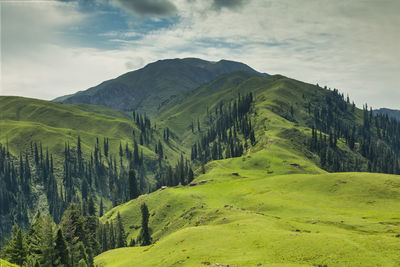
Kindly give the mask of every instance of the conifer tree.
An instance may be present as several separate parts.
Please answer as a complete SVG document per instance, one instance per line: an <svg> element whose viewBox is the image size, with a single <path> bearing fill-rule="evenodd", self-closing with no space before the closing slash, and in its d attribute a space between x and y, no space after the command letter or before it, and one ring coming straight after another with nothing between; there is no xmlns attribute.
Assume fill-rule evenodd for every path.
<svg viewBox="0 0 400 267"><path fill-rule="evenodd" d="M104 213L103 200L101 199L99 207L99 217L102 217Z"/></svg>
<svg viewBox="0 0 400 267"><path fill-rule="evenodd" d="M70 258L69 249L67 244L65 240L61 229L57 230L57 234L55 242L54 252L55 262L55 266L66 267L72 266L70 264Z"/></svg>
<svg viewBox="0 0 400 267"><path fill-rule="evenodd" d="M41 213L38 211L35 216L32 225L31 225L27 234L26 239L28 247L28 253L38 260L37 258L43 254L42 247L44 240L44 231L43 226L44 222L42 218Z"/></svg>
<svg viewBox="0 0 400 267"><path fill-rule="evenodd" d="M126 236L122 221L122 219L120 214L118 211L116 222L116 228L117 226L116 232L117 230L117 236L116 234L117 240L116 245L118 248L122 247L126 247L127 245L126 240Z"/></svg>
<svg viewBox="0 0 400 267"><path fill-rule="evenodd" d="M5 255L6 255L6 259L13 263L17 264L22 266L25 262L27 258L27 248L21 228L20 228L16 225L14 225L13 229L13 233L12 240L6 246L4 249Z"/></svg>
<svg viewBox="0 0 400 267"><path fill-rule="evenodd" d="M188 183L190 184L194 179L194 174L192 168L190 168L188 174Z"/></svg>
<svg viewBox="0 0 400 267"><path fill-rule="evenodd" d="M142 218L141 229L138 238L138 243L142 246L146 246L151 244L151 240L149 226L148 228L149 217L149 213L147 205L144 202L141 206L141 210Z"/></svg>
<svg viewBox="0 0 400 267"><path fill-rule="evenodd" d="M129 176L128 180L129 184L129 199L134 199L138 197L139 195L139 189L137 183L136 174L134 170L130 170L129 172Z"/></svg>
<svg viewBox="0 0 400 267"><path fill-rule="evenodd" d="M90 194L88 201L88 212L89 216L96 216L95 213L96 215L96 210L93 198Z"/></svg>
<svg viewBox="0 0 400 267"><path fill-rule="evenodd" d="M41 261L42 266L52 266L53 263L55 259L55 249L54 228L54 223L49 215L46 215L43 219L42 229L43 233L41 248L42 253L41 257Z"/></svg>

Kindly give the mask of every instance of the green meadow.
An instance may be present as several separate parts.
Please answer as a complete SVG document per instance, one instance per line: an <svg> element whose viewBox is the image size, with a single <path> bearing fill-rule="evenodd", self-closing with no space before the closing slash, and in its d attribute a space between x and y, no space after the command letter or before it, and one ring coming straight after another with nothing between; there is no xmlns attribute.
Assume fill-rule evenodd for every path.
<svg viewBox="0 0 400 267"><path fill-rule="evenodd" d="M398 266L400 262L400 176L365 173L308 174L270 175L248 171L245 161L252 161L255 155L232 168L230 160L216 161L207 174L199 176L196 181L207 181L206 183L193 186L170 188L144 196L115 208L104 216L103 220L114 218L120 211L130 238L136 238L140 224L140 204L144 201L149 207L151 216L150 223L154 244L147 247L136 247L111 250L96 257L96 263L100 266L204 266L217 263L232 266L307 266Z"/></svg>
<svg viewBox="0 0 400 267"><path fill-rule="evenodd" d="M272 76L267 78L249 77L242 73L217 79L180 99L174 99L160 116L160 123L165 123L181 133L182 142L190 144L195 140L188 126L196 114L205 123L204 106L212 110L219 104L215 99L229 101L239 93L244 94L252 89L256 97L253 113L257 144L249 149L243 157L212 161L205 166L205 175L198 168L194 186L180 186L157 191L121 205L104 214L103 221L115 219L118 212L121 214L129 240L138 238L141 223L140 206L144 201L149 207L153 244L146 247L134 247L111 250L96 257L94 262L99 266L299 266L400 266L400 176L370 173L327 173L318 166L318 157L308 152L301 140L312 133L307 126L309 116L305 110L306 99L321 98L326 92L314 86L279 76ZM282 117L290 105L296 106L295 123ZM352 119L359 122L362 114L357 108ZM343 140L339 140L339 146L346 150Z"/></svg>

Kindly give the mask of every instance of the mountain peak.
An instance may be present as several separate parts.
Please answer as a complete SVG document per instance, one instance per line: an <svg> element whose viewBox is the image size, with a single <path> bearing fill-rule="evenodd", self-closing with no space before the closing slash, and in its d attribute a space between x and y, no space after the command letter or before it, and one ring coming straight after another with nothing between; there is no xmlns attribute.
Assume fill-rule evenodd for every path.
<svg viewBox="0 0 400 267"><path fill-rule="evenodd" d="M214 79L219 75L231 73L237 71L246 71L256 75L265 76L266 74L259 73L244 63L227 60L223 59L217 62L208 61L197 58L176 58L172 59L165 59L150 63L140 69L126 73L114 79L106 81L96 86L69 96L62 96L53 101L65 103L80 103L102 105L113 109L122 110L137 110L143 112L152 113L166 100L175 95L190 91Z"/></svg>

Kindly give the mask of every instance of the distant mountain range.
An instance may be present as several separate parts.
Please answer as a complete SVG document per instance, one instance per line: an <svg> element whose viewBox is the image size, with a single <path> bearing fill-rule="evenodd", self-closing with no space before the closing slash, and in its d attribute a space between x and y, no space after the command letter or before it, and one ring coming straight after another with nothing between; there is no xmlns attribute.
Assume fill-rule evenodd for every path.
<svg viewBox="0 0 400 267"><path fill-rule="evenodd" d="M126 73L114 79L103 82L97 86L84 90L71 95L63 96L55 99L53 101L71 104L80 103L100 105L119 110L136 110L142 112L152 113L156 110L167 100L173 96L193 90L203 84L211 81L220 75L230 73L237 71L246 71L259 74L261 76L266 76L269 74L260 73L243 63L225 60L214 62L207 61L196 58L187 58L183 59L174 59L160 60L156 62L148 64L144 68Z"/></svg>
<svg viewBox="0 0 400 267"><path fill-rule="evenodd" d="M382 114L387 115L391 118L396 118L394 119L400 120L400 110L397 110L385 108L382 108L372 111L376 114Z"/></svg>

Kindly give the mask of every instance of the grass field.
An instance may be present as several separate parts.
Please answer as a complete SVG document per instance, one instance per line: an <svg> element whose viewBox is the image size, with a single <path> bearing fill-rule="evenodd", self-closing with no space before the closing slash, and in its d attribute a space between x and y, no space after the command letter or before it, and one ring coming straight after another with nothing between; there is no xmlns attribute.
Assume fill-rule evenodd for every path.
<svg viewBox="0 0 400 267"><path fill-rule="evenodd" d="M18 267L18 265L12 264L4 260L0 259L0 267Z"/></svg>
<svg viewBox="0 0 400 267"><path fill-rule="evenodd" d="M149 207L151 216L150 225L155 243L147 247L126 248L108 251L95 258L98 266L205 266L209 264L228 264L232 266L255 266L259 264L271 266L311 266L315 265L340 266L399 266L400 262L400 189L400 177L391 175L360 173L268 175L261 172L247 171L246 160L240 164L233 160L214 161L207 174L199 176L196 181L209 181L202 185L172 188L146 195L117 207L105 215L104 220L112 218L120 211L129 235L128 240L137 236L140 223L140 203L145 202ZM287 166L288 173L292 173L291 166ZM251 158L258 158L257 154Z"/></svg>
<svg viewBox="0 0 400 267"><path fill-rule="evenodd" d="M18 97L0 97L0 126L2 130L0 134L0 142L5 145L8 142L10 150L14 155L18 155L20 151L30 150L30 142L41 142L44 148L48 147L50 152L57 154L61 154L64 150L64 145L66 141L72 145L76 145L77 137L81 136L83 151L90 154L98 136L101 142L104 137L109 137L111 153L118 154L119 141L131 141L133 130L139 131L132 122L124 118L103 114L105 113L116 114L108 109L103 107L94 107L87 105L84 106L85 110L81 109L78 105L67 105L40 100Z"/></svg>

